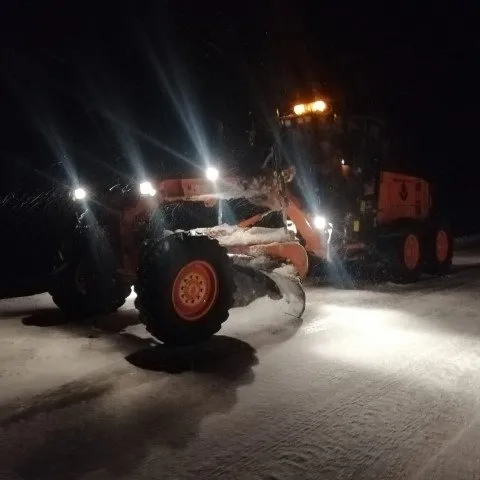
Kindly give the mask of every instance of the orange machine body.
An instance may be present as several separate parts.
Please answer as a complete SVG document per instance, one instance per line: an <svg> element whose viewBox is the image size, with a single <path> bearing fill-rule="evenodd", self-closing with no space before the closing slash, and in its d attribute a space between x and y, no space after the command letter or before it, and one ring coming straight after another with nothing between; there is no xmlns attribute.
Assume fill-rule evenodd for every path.
<svg viewBox="0 0 480 480"><path fill-rule="evenodd" d="M292 214L293 220L299 222L301 230L309 240L309 249L312 245L316 252L320 245L314 237L315 233L306 215L298 209L294 213L295 208L281 192L281 182L289 183L295 174L294 169L286 169L274 175L261 175L254 179L225 178L220 182L214 183L202 178L186 179L168 179L160 181L155 185L156 196L140 196L134 205L121 211L120 226L120 248L121 274L130 278L135 278L138 260L139 243L143 237L142 233L149 223L153 213L161 204L177 202L202 202L209 206L213 206L219 199L246 198L255 204L265 207L271 211L280 211L284 204ZM308 258L304 247L299 242L291 241L282 243L270 242L258 245L237 245L226 248L232 253L252 255L265 255L282 260L288 260L296 269L300 278L304 278L308 270ZM261 216L256 216L239 223L239 228L248 228L252 226L259 220Z"/></svg>
<svg viewBox="0 0 480 480"><path fill-rule="evenodd" d="M236 178L223 179L222 183L217 185L203 179L162 180L156 184L157 193L156 197L141 197L133 207L122 211L120 223L121 253L122 274L135 277L138 258L138 242L141 237L139 231L148 223L153 211L163 203L183 201L200 201L211 207L219 198L232 198L244 195L254 203L267 207L267 212L284 210L285 215L295 225L300 244L248 246L236 246L228 249L233 253L242 253L261 252L274 257L287 259L295 266L301 277L305 276L308 269L307 253L325 261L330 258L329 231L319 231L314 225L314 218L303 209L299 200L286 189L282 193L272 178L265 177L258 185L258 190L248 188ZM379 174L374 210L376 217L376 226L383 227L401 219L424 220L429 216L431 207L431 196L428 182L416 177L384 171ZM360 213L351 220L360 227L358 232L346 238L343 246L344 252L359 252L367 246L362 234L367 221ZM245 219L237 224L241 228L248 228L254 226L264 217L265 213ZM285 177L289 182L293 177L292 172L285 170Z"/></svg>

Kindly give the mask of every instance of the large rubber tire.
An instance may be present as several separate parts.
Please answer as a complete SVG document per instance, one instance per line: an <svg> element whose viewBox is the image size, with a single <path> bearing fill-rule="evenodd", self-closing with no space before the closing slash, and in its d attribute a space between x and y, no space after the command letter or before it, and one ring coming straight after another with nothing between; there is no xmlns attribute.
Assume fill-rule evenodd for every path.
<svg viewBox="0 0 480 480"><path fill-rule="evenodd" d="M427 273L434 275L447 275L451 270L453 255L453 235L449 225L446 221L439 220L437 221L432 221L431 225L427 232L425 239L425 269Z"/></svg>
<svg viewBox="0 0 480 480"><path fill-rule="evenodd" d="M122 281L116 273L117 266L114 254L104 231L100 228L77 231L75 238L61 249L61 254L66 265L64 269L54 277L49 291L55 304L69 317L77 319L88 318L100 314L109 314L114 312L123 305L130 292L130 286Z"/></svg>
<svg viewBox="0 0 480 480"><path fill-rule="evenodd" d="M174 345L191 345L206 341L218 331L229 316L229 309L233 306L234 294L233 267L225 249L216 241L204 236L193 236L182 233L168 236L163 241L147 241L142 248L137 281L135 288L137 295L135 304L139 311L141 320L152 335L165 344ZM188 311L189 305L185 307L182 301L191 301L182 299L181 286L189 290L189 284L182 283L183 276L188 274L187 270L193 267L198 264L205 273L200 275L201 284L192 283L194 292L206 292L198 295L201 300L191 300L198 302L194 308L200 309L194 314ZM200 290L201 285L206 285L205 290Z"/></svg>
<svg viewBox="0 0 480 480"><path fill-rule="evenodd" d="M403 228L390 236L387 244L388 258L388 268L393 280L398 283L411 283L416 282L423 273L424 261L424 235L421 228L414 225Z"/></svg>

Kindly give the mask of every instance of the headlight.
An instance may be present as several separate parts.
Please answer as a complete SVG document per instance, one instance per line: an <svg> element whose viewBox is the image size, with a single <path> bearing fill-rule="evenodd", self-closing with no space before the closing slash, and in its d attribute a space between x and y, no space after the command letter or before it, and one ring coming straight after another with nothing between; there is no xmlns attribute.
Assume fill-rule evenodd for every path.
<svg viewBox="0 0 480 480"><path fill-rule="evenodd" d="M325 217L321 216L315 216L314 221L314 227L320 230L324 230L325 229L327 224L326 219Z"/></svg>
<svg viewBox="0 0 480 480"><path fill-rule="evenodd" d="M219 177L219 171L217 168L210 166L206 169L206 170L205 174L207 179L213 182L217 181L217 180Z"/></svg>
<svg viewBox="0 0 480 480"><path fill-rule="evenodd" d="M80 187L78 188L76 188L73 192L73 196L74 200L82 200L86 198L87 196L87 192L84 188Z"/></svg>
<svg viewBox="0 0 480 480"><path fill-rule="evenodd" d="M146 196L152 196L152 197L156 195L156 191L150 181L145 181L141 183L140 184L140 194Z"/></svg>

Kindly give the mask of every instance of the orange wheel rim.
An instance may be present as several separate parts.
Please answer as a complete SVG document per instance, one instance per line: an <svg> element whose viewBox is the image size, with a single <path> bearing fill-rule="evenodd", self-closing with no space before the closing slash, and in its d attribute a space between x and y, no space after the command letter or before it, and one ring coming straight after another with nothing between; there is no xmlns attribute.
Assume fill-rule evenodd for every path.
<svg viewBox="0 0 480 480"><path fill-rule="evenodd" d="M436 254L437 260L441 263L447 259L449 251L449 244L448 233L443 230L437 231L436 240Z"/></svg>
<svg viewBox="0 0 480 480"><path fill-rule="evenodd" d="M404 245L404 262L406 267L410 270L414 270L419 263L420 257L420 244L418 239L416 235L410 234L406 239Z"/></svg>
<svg viewBox="0 0 480 480"><path fill-rule="evenodd" d="M208 262L202 261L192 261L184 266L178 273L175 278L172 291L172 301L175 312L183 319L189 321L197 321L209 312L213 307L218 296L218 278L214 269Z"/></svg>

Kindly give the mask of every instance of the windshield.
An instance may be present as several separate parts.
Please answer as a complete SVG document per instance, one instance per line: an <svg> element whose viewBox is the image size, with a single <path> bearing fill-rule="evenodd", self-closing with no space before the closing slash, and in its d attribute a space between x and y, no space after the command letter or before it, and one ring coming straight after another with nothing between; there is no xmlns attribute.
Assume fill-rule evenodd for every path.
<svg viewBox="0 0 480 480"><path fill-rule="evenodd" d="M295 166L297 174L293 193L311 210L319 209L320 205L327 203L342 176L341 165L341 153L336 144L336 136L338 135L330 125L298 124L282 128L282 157L284 162L291 166Z"/></svg>

